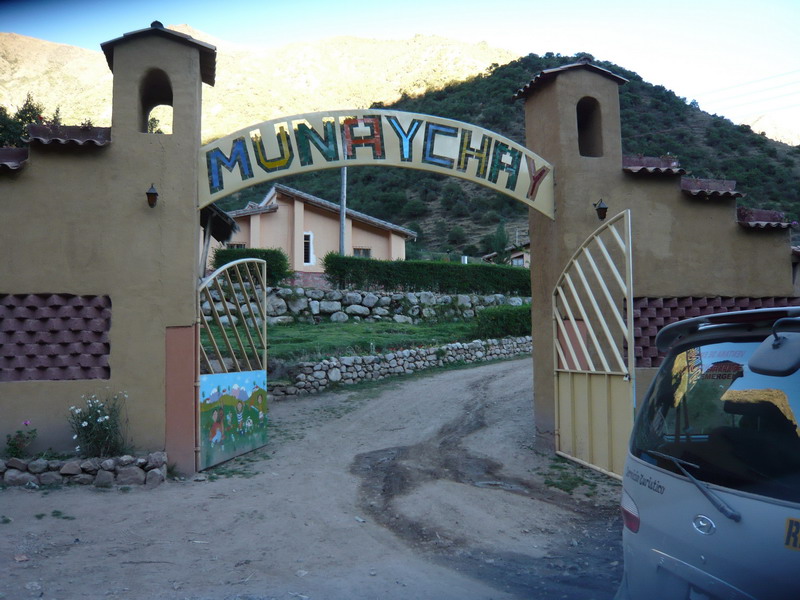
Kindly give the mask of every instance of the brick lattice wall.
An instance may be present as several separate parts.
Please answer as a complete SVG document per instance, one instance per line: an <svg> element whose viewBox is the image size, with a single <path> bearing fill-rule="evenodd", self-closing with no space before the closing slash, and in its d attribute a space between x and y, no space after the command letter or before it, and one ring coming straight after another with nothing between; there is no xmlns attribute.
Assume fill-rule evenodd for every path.
<svg viewBox="0 0 800 600"><path fill-rule="evenodd" d="M765 297L759 298L737 297L669 297L665 298L643 297L634 299L633 312L636 368L658 367L664 358L658 351L655 342L656 334L664 326L681 319L722 312L800 305L800 297Z"/></svg>
<svg viewBox="0 0 800 600"><path fill-rule="evenodd" d="M111 322L111 299L107 296L56 294L0 294L0 381L110 379L109 356L109 333Z"/></svg>

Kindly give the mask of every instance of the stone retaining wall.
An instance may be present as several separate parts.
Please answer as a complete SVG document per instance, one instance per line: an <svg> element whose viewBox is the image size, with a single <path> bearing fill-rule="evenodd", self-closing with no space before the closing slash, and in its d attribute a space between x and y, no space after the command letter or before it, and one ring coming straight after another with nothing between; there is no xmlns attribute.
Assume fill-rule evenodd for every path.
<svg viewBox="0 0 800 600"><path fill-rule="evenodd" d="M295 287L291 288L268 288L267 311L267 325L296 322L319 322L323 321L344 322L350 320L380 321L389 320L401 323L417 323L421 321L440 321L469 320L485 307L507 305L518 306L530 303L530 297L514 297L501 294L483 295L455 295L435 294L431 292L405 293L349 291ZM249 305L249 284L245 284L245 289L241 289L236 284L237 298L242 307L241 313L231 301L227 307L235 319L252 314L257 315L259 311ZM227 320L225 308L216 291L211 291L218 313L225 314L222 320ZM212 313L211 304L207 301L200 306L207 320ZM255 318L260 327L261 318Z"/></svg>
<svg viewBox="0 0 800 600"><path fill-rule="evenodd" d="M4 486L22 486L35 489L42 486L50 486L67 484L92 485L99 487L143 485L149 488L156 487L166 480L167 470L167 454L163 452L154 452L145 457L135 457L128 455L105 459L94 458L82 459L57 460L35 459L31 460L15 458L0 461L0 473Z"/></svg>
<svg viewBox="0 0 800 600"><path fill-rule="evenodd" d="M270 396L274 398L319 392L332 384L352 385L356 383L380 379L459 362L470 363L507 358L531 353L532 345L530 336L501 339L477 340L467 343L452 343L437 347L399 350L394 352L377 355L331 358L317 362L302 362L288 369L291 384L268 384Z"/></svg>

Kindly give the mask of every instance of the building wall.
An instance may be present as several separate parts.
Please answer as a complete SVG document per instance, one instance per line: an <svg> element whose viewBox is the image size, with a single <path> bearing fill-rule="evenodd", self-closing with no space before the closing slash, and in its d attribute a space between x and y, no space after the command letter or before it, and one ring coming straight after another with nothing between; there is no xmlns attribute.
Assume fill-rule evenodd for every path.
<svg viewBox="0 0 800 600"><path fill-rule="evenodd" d="M18 428L23 420L31 420L40 437L32 449L71 450L72 441L67 419L69 406L81 404L81 394L126 391L130 438L138 449L152 450L165 448L167 394L165 372L168 329L195 327L199 219L196 205L197 189L196 167L200 136L200 77L198 49L159 38L141 38L119 43L114 54L114 94L111 142L106 148L32 144L28 164L18 172L0 176L0 208L6 228L0 240L2 294L46 294L109 295L111 302L109 380L43 381L0 382L0 438ZM171 81L174 96L173 135L158 135L139 132L139 84L145 72L154 66L164 70ZM160 195L156 208L147 207L145 192L154 183ZM194 352L192 344L169 344L174 352ZM186 389L178 387L176 394L186 394Z"/></svg>
<svg viewBox="0 0 800 600"><path fill-rule="evenodd" d="M533 322L542 325L534 330L534 399L537 430L545 434L554 432L552 290L564 266L581 243L601 224L592 205L602 199L609 207L609 217L631 208L633 241L634 295L639 296L789 296L793 293L788 232L748 231L736 224L734 199L694 199L680 191L680 175L632 175L622 171L618 82L584 68L561 72L554 80L539 87L525 102L527 147L555 165L555 221L530 210ZM602 156L581 156L576 114L577 103L586 96L597 99L601 113Z"/></svg>
<svg viewBox="0 0 800 600"><path fill-rule="evenodd" d="M247 247L280 248L287 252L291 268L296 271L321 274L324 270L322 260L327 252L339 252L339 215L279 193L277 197L278 211L235 217L241 229L232 236L230 243L245 243ZM345 228L345 243L347 255L353 255L353 248L370 248L372 258L383 260L405 260L405 239L399 235L369 225L347 217ZM313 250L314 260L312 264L303 264L303 235L310 232L313 237Z"/></svg>

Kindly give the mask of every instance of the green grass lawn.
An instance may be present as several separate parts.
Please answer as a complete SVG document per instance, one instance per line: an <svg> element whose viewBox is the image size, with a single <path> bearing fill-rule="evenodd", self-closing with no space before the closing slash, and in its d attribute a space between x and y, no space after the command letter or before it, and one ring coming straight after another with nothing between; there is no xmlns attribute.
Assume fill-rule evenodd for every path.
<svg viewBox="0 0 800 600"><path fill-rule="evenodd" d="M411 324L400 324L392 322L365 322L276 325L268 327L268 355L270 359L293 361L316 360L330 356L359 355L386 352L397 349L439 345L460 341L470 341L476 338L473 324L465 322Z"/></svg>

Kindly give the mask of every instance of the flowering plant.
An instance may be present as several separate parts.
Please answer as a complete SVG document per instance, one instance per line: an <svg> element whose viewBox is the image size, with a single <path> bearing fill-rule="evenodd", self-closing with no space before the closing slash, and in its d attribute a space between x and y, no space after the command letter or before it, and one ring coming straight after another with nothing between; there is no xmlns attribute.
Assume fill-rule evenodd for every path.
<svg viewBox="0 0 800 600"><path fill-rule="evenodd" d="M123 392L108 395L103 399L95 393L82 395L85 406L70 406L68 420L73 433L73 438L77 443L75 450L79 455L90 457L107 457L123 454L126 448L125 431L125 422L123 418L124 403L127 398L127 393Z"/></svg>
<svg viewBox="0 0 800 600"><path fill-rule="evenodd" d="M13 434L6 434L7 439L5 453L10 458L19 458L23 456L26 448L34 441L37 436L37 431L34 427L30 429L19 429ZM31 420L26 420L21 423L26 428L30 426Z"/></svg>

